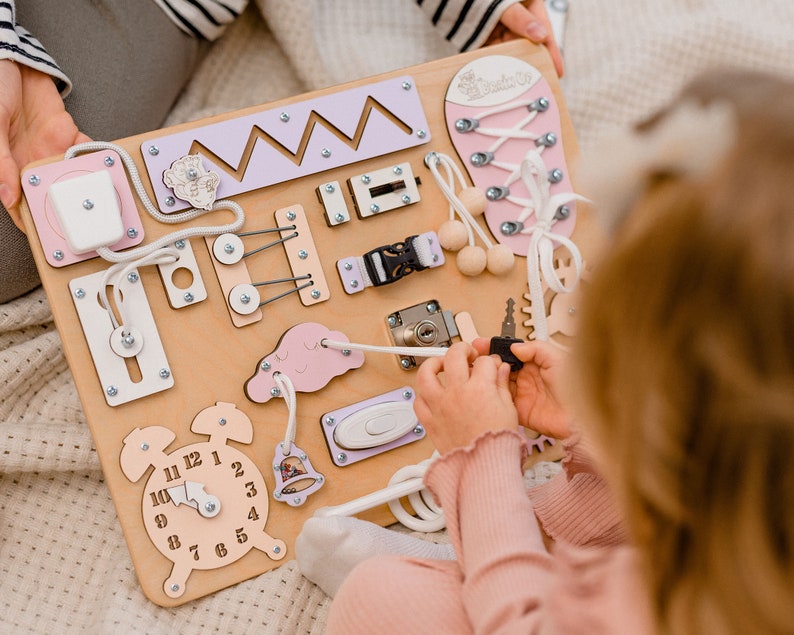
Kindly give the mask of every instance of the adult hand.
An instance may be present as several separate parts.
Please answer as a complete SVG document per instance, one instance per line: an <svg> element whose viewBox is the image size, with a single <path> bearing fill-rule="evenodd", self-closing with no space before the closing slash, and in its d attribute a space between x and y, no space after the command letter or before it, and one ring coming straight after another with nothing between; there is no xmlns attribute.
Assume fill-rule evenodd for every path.
<svg viewBox="0 0 794 635"><path fill-rule="evenodd" d="M562 55L554 36L550 21L543 0L530 0L530 2L513 4L504 11L500 19L500 23L494 30L485 44L492 44L518 38L526 38L535 43L545 45L551 57L558 76L562 77L564 72Z"/></svg>
<svg viewBox="0 0 794 635"><path fill-rule="evenodd" d="M443 454L458 447L466 447L483 433L490 430L518 429L518 418L509 387L509 365L489 356L479 356L474 348L465 342L453 344L443 358L430 358L423 362L418 371L414 407L417 416L437 450Z"/></svg>
<svg viewBox="0 0 794 635"><path fill-rule="evenodd" d="M533 342L516 343L511 346L511 352L524 363L522 368L511 375L510 387L520 424L542 434L562 440L571 434L569 416L560 400L561 374L564 361L564 353L547 342L531 341ZM480 355L487 355L489 348L489 339L479 338L472 343Z"/></svg>
<svg viewBox="0 0 794 635"><path fill-rule="evenodd" d="M20 173L22 167L32 161L63 152L70 146L90 139L79 131L71 117L66 111L61 97L51 77L29 67L5 59L0 61L0 198L17 226L24 230L17 206L21 197Z"/></svg>

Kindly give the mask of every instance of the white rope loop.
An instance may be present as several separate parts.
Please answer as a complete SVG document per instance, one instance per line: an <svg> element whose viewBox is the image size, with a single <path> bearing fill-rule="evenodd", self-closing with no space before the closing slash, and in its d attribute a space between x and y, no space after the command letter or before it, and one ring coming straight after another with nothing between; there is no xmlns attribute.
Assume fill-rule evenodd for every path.
<svg viewBox="0 0 794 635"><path fill-rule="evenodd" d="M289 453L296 436L297 419L296 408L296 392L293 383L287 375L277 371L272 376L279 390L281 395L284 399L288 409L288 423L284 440L282 446L284 453Z"/></svg>
<svg viewBox="0 0 794 635"><path fill-rule="evenodd" d="M358 350L362 351L394 354L407 356L424 357L443 357L449 349L445 347L433 347L381 346L339 341L323 338L320 343L324 348L328 348L340 350Z"/></svg>

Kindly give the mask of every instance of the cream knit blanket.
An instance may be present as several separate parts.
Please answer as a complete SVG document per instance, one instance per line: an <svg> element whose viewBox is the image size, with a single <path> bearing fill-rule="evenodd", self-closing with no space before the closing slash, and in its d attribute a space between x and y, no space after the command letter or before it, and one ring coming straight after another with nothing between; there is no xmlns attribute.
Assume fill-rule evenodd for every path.
<svg viewBox="0 0 794 635"><path fill-rule="evenodd" d="M0 629L0 633L192 633L322 633L331 600L298 572L294 562L214 595L174 609L159 608L146 600L139 588L43 291L39 290L0 308ZM720 64L794 73L794 4L789 0L671 0L665 3L648 0L572 0L565 42L566 72L563 87L585 157L598 155L599 139L610 127L639 119L667 101L697 71ZM258 0L212 49L168 122L174 123L270 100L451 54L451 50L428 26L412 0L305 0L301 2Z"/></svg>

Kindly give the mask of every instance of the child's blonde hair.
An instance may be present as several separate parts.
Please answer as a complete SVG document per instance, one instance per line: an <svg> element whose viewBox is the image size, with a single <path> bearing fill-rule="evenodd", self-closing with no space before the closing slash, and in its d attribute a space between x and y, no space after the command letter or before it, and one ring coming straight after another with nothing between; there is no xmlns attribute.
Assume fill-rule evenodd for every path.
<svg viewBox="0 0 794 635"><path fill-rule="evenodd" d="M631 537L642 555L652 603L662 633L792 632L794 628L794 82L753 73L727 72L706 75L688 87L684 94L700 103L728 102L734 111L735 141L706 174L678 173L672 165L650 174L589 285L574 357L576 384L584 405L583 432L591 435L624 512ZM638 130L639 137L662 123L665 112Z"/></svg>

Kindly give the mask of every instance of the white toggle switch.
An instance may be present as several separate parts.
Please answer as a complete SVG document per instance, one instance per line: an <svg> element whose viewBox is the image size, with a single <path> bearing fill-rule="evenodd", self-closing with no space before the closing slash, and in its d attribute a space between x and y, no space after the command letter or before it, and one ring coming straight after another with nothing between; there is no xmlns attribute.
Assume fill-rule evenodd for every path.
<svg viewBox="0 0 794 635"><path fill-rule="evenodd" d="M359 450L381 446L396 440L412 431L416 426L418 422L411 402L386 402L370 406L351 414L340 422L334 430L334 440L340 447L350 450Z"/></svg>
<svg viewBox="0 0 794 635"><path fill-rule="evenodd" d="M100 247L113 245L124 237L124 229L116 191L109 171L101 170L54 183L48 188L48 199L54 210L68 246L74 254L81 254L93 251Z"/></svg>

